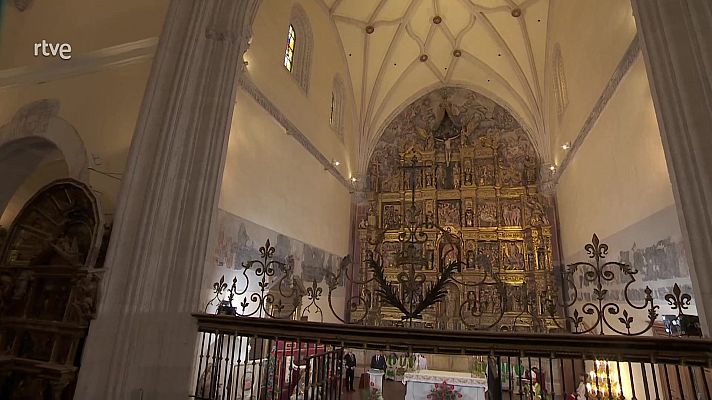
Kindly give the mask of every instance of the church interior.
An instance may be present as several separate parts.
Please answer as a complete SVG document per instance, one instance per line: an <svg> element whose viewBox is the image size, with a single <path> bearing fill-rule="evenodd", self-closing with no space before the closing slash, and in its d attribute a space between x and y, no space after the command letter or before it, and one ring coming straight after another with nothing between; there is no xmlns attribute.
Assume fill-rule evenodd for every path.
<svg viewBox="0 0 712 400"><path fill-rule="evenodd" d="M707 0L129 0L0 0L0 399L25 400L311 399L642 400L712 399L712 139L712 4Z"/></svg>

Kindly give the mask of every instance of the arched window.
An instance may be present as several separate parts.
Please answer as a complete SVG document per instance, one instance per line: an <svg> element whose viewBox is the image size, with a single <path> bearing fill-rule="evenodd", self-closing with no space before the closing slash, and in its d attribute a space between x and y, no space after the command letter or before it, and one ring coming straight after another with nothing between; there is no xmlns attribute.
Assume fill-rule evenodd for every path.
<svg viewBox="0 0 712 400"><path fill-rule="evenodd" d="M305 11L300 5L295 4L292 10L287 36L284 58L284 65L287 70L302 88L307 91L309 86L311 59L313 45L313 41L311 27Z"/></svg>
<svg viewBox="0 0 712 400"><path fill-rule="evenodd" d="M557 104L557 113L560 117L565 110L568 103L568 95L562 55L560 45L556 42L553 52L553 74L554 92Z"/></svg>
<svg viewBox="0 0 712 400"><path fill-rule="evenodd" d="M296 37L294 29L292 25L290 24L289 28L287 41L285 53L284 64L288 71L292 71L294 57L294 53Z"/></svg>
<svg viewBox="0 0 712 400"><path fill-rule="evenodd" d="M330 124L342 141L343 139L344 99L344 88L341 79L337 76L335 76L332 89L330 111Z"/></svg>

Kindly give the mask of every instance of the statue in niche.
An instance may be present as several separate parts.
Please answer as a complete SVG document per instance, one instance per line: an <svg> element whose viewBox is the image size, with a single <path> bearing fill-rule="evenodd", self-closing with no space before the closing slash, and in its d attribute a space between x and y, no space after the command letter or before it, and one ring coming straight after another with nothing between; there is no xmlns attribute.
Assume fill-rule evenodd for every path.
<svg viewBox="0 0 712 400"><path fill-rule="evenodd" d="M494 166L489 164L485 164L480 166L479 170L480 174L479 179L479 186L490 186L494 185L495 181L494 176Z"/></svg>
<svg viewBox="0 0 712 400"><path fill-rule="evenodd" d="M432 172L430 168L426 168L424 174L425 172L425 187L432 187L433 185L433 177Z"/></svg>
<svg viewBox="0 0 712 400"><path fill-rule="evenodd" d="M536 161L534 157L530 155L527 155L524 161L524 169L523 184L527 185L536 183L537 180L538 168Z"/></svg>
<svg viewBox="0 0 712 400"><path fill-rule="evenodd" d="M503 266L505 270L523 270L523 253L522 244L518 242L504 242L502 248L502 260Z"/></svg>
<svg viewBox="0 0 712 400"><path fill-rule="evenodd" d="M456 189L460 187L460 168L458 163L455 163L453 169L453 187Z"/></svg>
<svg viewBox="0 0 712 400"><path fill-rule="evenodd" d="M465 159L464 163L463 176L463 180L465 185L472 185L472 164L470 159Z"/></svg>
<svg viewBox="0 0 712 400"><path fill-rule="evenodd" d="M436 167L436 176L437 182L436 187L439 189L445 189L446 187L446 172L445 167L441 164L437 164Z"/></svg>
<svg viewBox="0 0 712 400"><path fill-rule="evenodd" d="M465 212L465 226L468 227L473 227L474 225L474 217L472 209L468 208Z"/></svg>

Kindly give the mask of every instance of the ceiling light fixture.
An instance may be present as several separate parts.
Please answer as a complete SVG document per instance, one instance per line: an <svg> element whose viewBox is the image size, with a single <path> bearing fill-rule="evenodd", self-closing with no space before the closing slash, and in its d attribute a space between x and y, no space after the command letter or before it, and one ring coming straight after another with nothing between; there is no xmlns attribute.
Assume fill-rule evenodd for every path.
<svg viewBox="0 0 712 400"><path fill-rule="evenodd" d="M419 58L420 61L423 62L427 61L428 59L428 55L426 54L422 54Z"/></svg>
<svg viewBox="0 0 712 400"><path fill-rule="evenodd" d="M366 27L366 33L368 34L372 34L375 30L376 29L372 26L370 25Z"/></svg>
<svg viewBox="0 0 712 400"><path fill-rule="evenodd" d="M462 51L458 49L455 49L453 52L453 56L456 57L460 57L462 55Z"/></svg>
<svg viewBox="0 0 712 400"><path fill-rule="evenodd" d="M571 148L571 146L569 142L567 142L565 143L560 147L564 150L567 150Z"/></svg>
<svg viewBox="0 0 712 400"><path fill-rule="evenodd" d="M433 23L436 24L440 24L442 22L442 18L439 16L435 16L433 19Z"/></svg>
<svg viewBox="0 0 712 400"><path fill-rule="evenodd" d="M522 10L520 8L516 8L511 11L511 15L516 18L521 16L522 14Z"/></svg>

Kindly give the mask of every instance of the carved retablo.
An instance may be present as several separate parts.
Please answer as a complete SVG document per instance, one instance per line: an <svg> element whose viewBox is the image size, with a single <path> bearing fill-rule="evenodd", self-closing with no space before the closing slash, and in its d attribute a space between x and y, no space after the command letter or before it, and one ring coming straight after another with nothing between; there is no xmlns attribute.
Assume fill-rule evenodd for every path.
<svg viewBox="0 0 712 400"><path fill-rule="evenodd" d="M362 261L371 251L380 254L387 276L395 278L400 271L395 255L402 250L398 235L413 195L410 187L415 186L414 199L422 217L459 237L459 243L443 242L443 233L435 229L427 233L429 239L416 250L428 261L424 271L431 283L448 261L459 260L462 266L448 289L447 298L425 312L418 325L445 329L554 330L555 324L544 316L548 302L558 290L553 280L552 241L552 206L550 200L539 193L539 157L526 133L507 110L480 94L461 88L444 88L429 93L407 107L387 126L369 161L367 188L368 203L359 207L358 223ZM359 304L351 319L377 325L400 325L401 319L397 312L375 300L370 304ZM377 288L370 282L361 287L359 295L365 299L379 299L372 294ZM369 281L371 271L361 266L361 281ZM370 238L383 236L383 242L376 245Z"/></svg>

